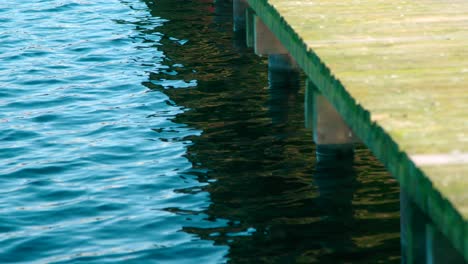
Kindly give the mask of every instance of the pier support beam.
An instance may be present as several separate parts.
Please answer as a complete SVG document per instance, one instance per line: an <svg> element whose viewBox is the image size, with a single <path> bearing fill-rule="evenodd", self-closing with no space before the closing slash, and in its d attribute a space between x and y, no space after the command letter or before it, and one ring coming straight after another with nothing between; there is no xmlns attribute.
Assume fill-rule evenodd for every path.
<svg viewBox="0 0 468 264"><path fill-rule="evenodd" d="M273 124L286 124L288 121L290 113L297 103L297 95L300 88L300 73L295 63L289 55L285 54L273 54L268 56L268 78L270 98L268 105L269 106Z"/></svg>
<svg viewBox="0 0 468 264"><path fill-rule="evenodd" d="M259 17L255 16L253 17L254 29L254 49L256 54L260 56L264 56L274 54L289 54L289 53L279 40L261 20Z"/></svg>
<svg viewBox="0 0 468 264"><path fill-rule="evenodd" d="M313 127L314 133L314 140L317 146L317 155L323 159L326 156L336 158L353 156L354 148L354 143L359 141L340 115L324 96L320 94L311 81L308 81L307 90L306 105L307 111L312 112L305 116L309 127ZM292 81L299 78L300 72L299 67L295 60L291 57L288 51L279 40L263 22L259 17L254 16L254 49L256 54L260 56L268 56L269 60L269 79L270 83L276 83Z"/></svg>
<svg viewBox="0 0 468 264"><path fill-rule="evenodd" d="M318 91L312 81L308 80L306 88L305 105L305 127L313 130L314 140L317 146L317 156L319 159L331 155L336 155L344 157L352 156L354 151L354 145L360 141L345 122L341 116L325 97Z"/></svg>
<svg viewBox="0 0 468 264"><path fill-rule="evenodd" d="M290 55L286 54L269 54L268 57L268 77L270 86L293 86L297 88L299 84L300 72L298 67L296 63Z"/></svg>
<svg viewBox="0 0 468 264"><path fill-rule="evenodd" d="M270 99L270 108L273 124L282 124L288 122L288 112L290 102L295 101L300 84L300 69L298 65L274 34L270 30L250 9L246 9L247 25L246 38L247 46L253 46L256 54L260 56L268 56L268 78L271 98Z"/></svg>
<svg viewBox="0 0 468 264"><path fill-rule="evenodd" d="M460 253L454 248L449 240L439 231L435 227L429 217L425 215L419 207L414 203L406 192L400 191L400 198L401 233L402 263L409 264L417 264L421 263L432 264L444 263L459 264L466 263Z"/></svg>
<svg viewBox="0 0 468 264"><path fill-rule="evenodd" d="M276 86L281 86L281 84L295 84L292 86L297 86L298 80L299 80L300 70L299 66L286 49L277 38L270 30L257 16L253 15L251 19L253 20L254 46L255 53L260 56L268 56L268 68L270 87L272 83Z"/></svg>

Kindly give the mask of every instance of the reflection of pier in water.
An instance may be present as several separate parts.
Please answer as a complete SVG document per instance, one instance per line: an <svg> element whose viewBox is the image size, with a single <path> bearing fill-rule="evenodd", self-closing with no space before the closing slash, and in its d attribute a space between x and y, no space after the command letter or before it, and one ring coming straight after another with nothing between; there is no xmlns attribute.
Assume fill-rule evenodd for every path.
<svg viewBox="0 0 468 264"><path fill-rule="evenodd" d="M381 166L366 149L358 147L354 162L346 155L339 161L332 150L324 149L317 160L311 132L304 125L303 107L301 103L304 97L300 73L275 71L273 66L267 75L267 65L241 46L239 39L233 41L230 22L232 9L228 1L188 1L160 0L153 4L147 3L153 14L171 20L163 27L158 29L178 39L189 39L188 43L182 46L175 41L167 39L162 40L169 67L165 72L151 74L151 80L171 79L198 80L196 89L170 89L163 90L175 103L190 109L179 115L175 121L187 124L203 131L199 137L191 138L193 144L188 147L188 157L194 165L194 172L202 182L211 181L204 190L210 193L212 204L203 212L210 220L229 219L229 225L215 228L184 227L185 231L230 247L229 258L235 262L251 262L256 259L265 261L349 261L366 263L380 261L399 262L399 252L398 187ZM280 65L285 57L270 58L270 65ZM148 82L148 87L157 89L161 87ZM184 67L171 66L183 63ZM177 71L179 75L173 75L173 70Z"/></svg>

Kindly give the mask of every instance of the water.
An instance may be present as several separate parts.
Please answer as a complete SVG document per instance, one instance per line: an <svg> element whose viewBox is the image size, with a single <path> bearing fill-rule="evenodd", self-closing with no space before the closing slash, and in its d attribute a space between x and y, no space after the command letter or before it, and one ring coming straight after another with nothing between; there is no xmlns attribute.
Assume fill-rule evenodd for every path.
<svg viewBox="0 0 468 264"><path fill-rule="evenodd" d="M267 63L244 48L232 33L231 10L229 1L117 0L78 1L32 0L0 3L0 184L0 263L225 263L280 263L303 262L399 263L399 187L365 147L358 147L354 164L343 164L338 168L326 162L317 162L311 132L303 128L303 83L294 80L288 84L268 82Z"/></svg>

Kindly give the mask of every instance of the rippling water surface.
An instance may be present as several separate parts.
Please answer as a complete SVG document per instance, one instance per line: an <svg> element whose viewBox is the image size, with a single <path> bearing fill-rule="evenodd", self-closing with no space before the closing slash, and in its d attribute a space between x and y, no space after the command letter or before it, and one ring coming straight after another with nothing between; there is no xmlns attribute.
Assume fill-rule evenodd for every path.
<svg viewBox="0 0 468 264"><path fill-rule="evenodd" d="M90 263L258 263L325 262L380 263L399 262L399 219L398 186L365 148L358 148L354 163L336 168L316 161L311 132L303 128L303 83L295 81L281 85L268 80L266 61L253 55L232 32L231 3L227 1L193 0L93 0L34 0L30 1L1 1L0 6L0 210L0 262L49 263L85 262Z"/></svg>

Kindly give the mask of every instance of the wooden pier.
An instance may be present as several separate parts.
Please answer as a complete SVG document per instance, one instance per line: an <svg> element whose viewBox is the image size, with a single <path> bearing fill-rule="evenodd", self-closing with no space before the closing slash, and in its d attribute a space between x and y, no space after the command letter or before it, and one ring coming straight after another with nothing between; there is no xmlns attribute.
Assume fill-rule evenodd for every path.
<svg viewBox="0 0 468 264"><path fill-rule="evenodd" d="M236 0L235 12L243 14L243 8L247 8L245 18L236 20L245 23L248 45L253 45L258 54L289 54L309 78L310 89L317 89L333 106L358 138L366 144L398 180L402 189L430 219L456 250L468 261L468 3L464 0L417 0L411 1L367 0L347 1L329 0L325 1L309 0L296 1L282 0ZM433 245L435 239L429 231L426 235L429 245ZM418 262L414 259L408 262Z"/></svg>

